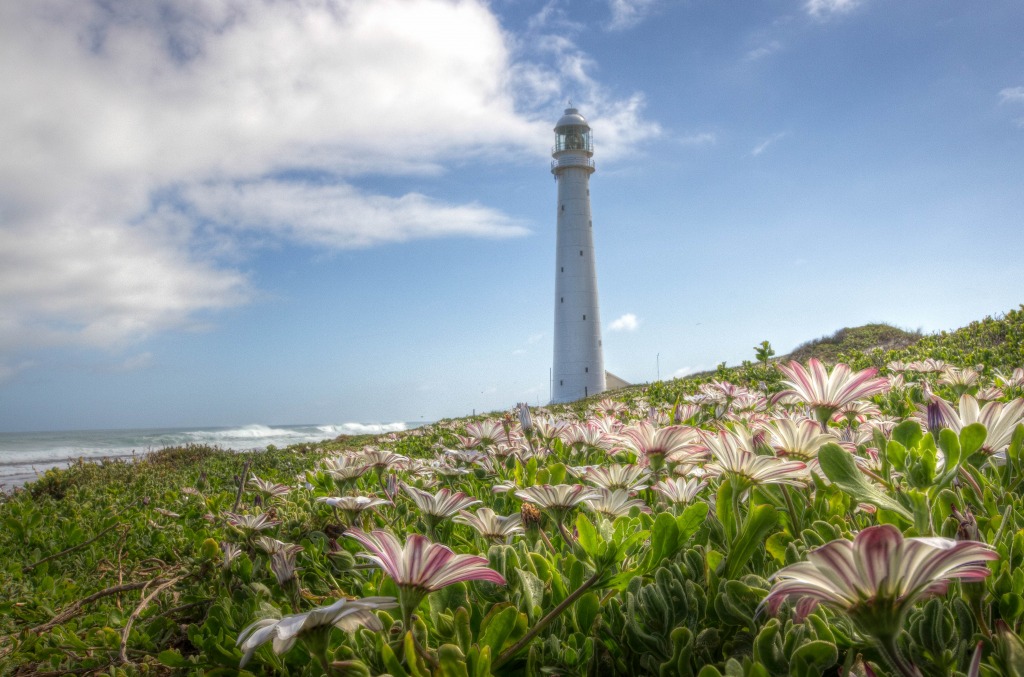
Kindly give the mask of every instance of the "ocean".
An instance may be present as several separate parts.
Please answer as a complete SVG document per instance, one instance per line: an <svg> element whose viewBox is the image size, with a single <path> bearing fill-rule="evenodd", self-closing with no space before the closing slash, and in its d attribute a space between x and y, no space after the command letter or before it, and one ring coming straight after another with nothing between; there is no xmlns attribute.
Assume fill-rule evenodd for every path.
<svg viewBox="0 0 1024 677"><path fill-rule="evenodd" d="M100 430L14 433L0 433L0 491L9 490L33 480L48 468L67 466L69 462L82 458L89 460L128 457L175 446L203 444L241 451L259 450L269 446L284 447L295 444L323 441L342 435L372 434L403 431L421 424L396 422L384 424L347 423L336 425L283 425L279 426L251 425L240 427L176 429Z"/></svg>

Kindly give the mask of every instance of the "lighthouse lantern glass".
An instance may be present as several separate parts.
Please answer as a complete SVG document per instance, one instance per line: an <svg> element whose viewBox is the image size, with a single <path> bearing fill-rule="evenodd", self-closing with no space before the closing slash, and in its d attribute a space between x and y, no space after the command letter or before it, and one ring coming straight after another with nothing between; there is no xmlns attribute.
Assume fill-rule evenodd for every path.
<svg viewBox="0 0 1024 677"><path fill-rule="evenodd" d="M555 152L571 150L578 150L588 152L593 152L592 140L591 133L588 127L580 126L568 126L566 127L560 127L556 132L556 137Z"/></svg>

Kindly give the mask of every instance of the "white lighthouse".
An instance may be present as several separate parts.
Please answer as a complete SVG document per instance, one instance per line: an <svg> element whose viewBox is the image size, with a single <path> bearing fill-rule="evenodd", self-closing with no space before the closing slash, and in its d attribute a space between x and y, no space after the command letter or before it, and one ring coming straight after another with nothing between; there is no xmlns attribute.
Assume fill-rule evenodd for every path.
<svg viewBox="0 0 1024 677"><path fill-rule="evenodd" d="M589 184L590 176L594 171L592 136L588 123L578 110L570 106L556 124L551 169L558 184L554 347L552 379L552 403L569 402L602 392L607 388L601 336Z"/></svg>

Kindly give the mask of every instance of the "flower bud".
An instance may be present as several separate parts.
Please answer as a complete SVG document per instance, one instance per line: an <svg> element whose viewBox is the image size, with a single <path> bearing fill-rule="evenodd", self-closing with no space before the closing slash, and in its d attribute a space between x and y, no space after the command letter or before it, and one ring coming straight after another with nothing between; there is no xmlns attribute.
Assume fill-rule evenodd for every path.
<svg viewBox="0 0 1024 677"><path fill-rule="evenodd" d="M944 401L937 396L929 393L926 408L926 423L928 431L931 433L934 439L938 440L940 431L944 428L952 428L952 421L948 420L943 407Z"/></svg>
<svg viewBox="0 0 1024 677"><path fill-rule="evenodd" d="M521 521L527 535L531 538L538 538L540 535L540 528L542 517L540 510L531 503L523 502L520 512Z"/></svg>
<svg viewBox="0 0 1024 677"><path fill-rule="evenodd" d="M524 402L517 405L520 423L524 433L528 435L532 433L534 429L531 416L528 405L528 404Z"/></svg>

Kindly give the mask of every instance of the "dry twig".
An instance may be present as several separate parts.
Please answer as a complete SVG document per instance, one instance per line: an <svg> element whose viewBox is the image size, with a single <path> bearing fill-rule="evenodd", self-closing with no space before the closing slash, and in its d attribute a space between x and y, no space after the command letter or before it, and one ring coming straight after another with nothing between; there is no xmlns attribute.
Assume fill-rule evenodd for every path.
<svg viewBox="0 0 1024 677"><path fill-rule="evenodd" d="M244 490L245 485L247 481L248 472L251 464L251 459L246 459L243 468L235 501L231 513L237 513L238 509Z"/></svg>
<svg viewBox="0 0 1024 677"><path fill-rule="evenodd" d="M164 590L173 585L183 578L185 575L180 575L161 583L148 595L144 596L138 605L127 620L124 627L119 651L119 655L121 663L127 663L127 644L132 626L139 615L152 600ZM160 579L153 579L152 583Z"/></svg>
<svg viewBox="0 0 1024 677"><path fill-rule="evenodd" d="M123 592L145 588L154 583L164 583L163 579L159 579L130 583L107 588L73 603L49 621L41 625L31 628L30 632L41 633L51 629L74 617L85 606L97 600Z"/></svg>

